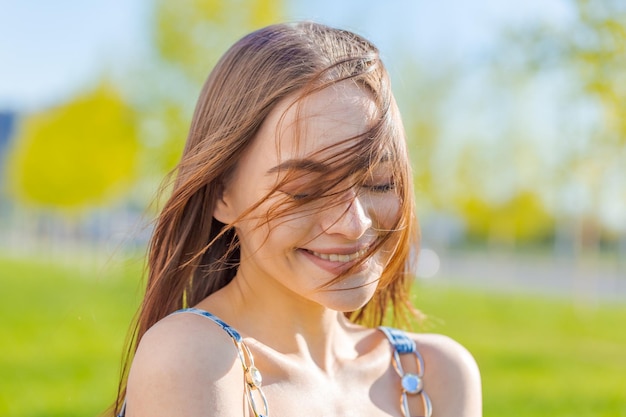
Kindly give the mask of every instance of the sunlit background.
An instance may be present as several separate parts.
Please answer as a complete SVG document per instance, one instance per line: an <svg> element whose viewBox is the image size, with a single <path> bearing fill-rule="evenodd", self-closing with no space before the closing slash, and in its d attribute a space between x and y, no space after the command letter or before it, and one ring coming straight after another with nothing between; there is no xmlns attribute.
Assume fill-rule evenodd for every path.
<svg viewBox="0 0 626 417"><path fill-rule="evenodd" d="M416 304L430 317L423 329L452 335L473 351L483 371L486 416L626 416L626 177L626 2L619 0L446 1L286 0L112 0L0 1L0 321L0 415L41 416L96 415L113 399L124 335L139 298L142 261L158 186L179 158L200 86L218 57L243 34L273 22L307 19L357 31L377 44L388 67L405 122L411 152L422 235L415 290Z"/></svg>

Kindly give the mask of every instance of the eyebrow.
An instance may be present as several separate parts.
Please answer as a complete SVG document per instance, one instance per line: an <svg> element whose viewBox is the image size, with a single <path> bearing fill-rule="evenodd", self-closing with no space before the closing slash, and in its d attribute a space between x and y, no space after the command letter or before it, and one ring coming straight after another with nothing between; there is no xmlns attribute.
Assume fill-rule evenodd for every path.
<svg viewBox="0 0 626 417"><path fill-rule="evenodd" d="M311 159L290 159L282 163L269 169L266 174L270 174L291 169L316 173L324 173L331 169L332 169L331 165ZM382 157L379 163L383 163L391 161L394 159L389 152L385 152ZM364 158L359 158L362 159L362 166L365 168L371 165L369 161Z"/></svg>
<svg viewBox="0 0 626 417"><path fill-rule="evenodd" d="M266 173L269 174L292 169L312 172L321 173L327 172L330 168L330 166L324 163L317 161L309 159L291 159L271 168Z"/></svg>

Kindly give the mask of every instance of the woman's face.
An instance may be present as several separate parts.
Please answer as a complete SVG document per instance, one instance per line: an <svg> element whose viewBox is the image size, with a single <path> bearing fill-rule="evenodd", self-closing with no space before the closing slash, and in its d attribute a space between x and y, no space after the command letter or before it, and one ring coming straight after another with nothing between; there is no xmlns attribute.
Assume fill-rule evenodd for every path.
<svg viewBox="0 0 626 417"><path fill-rule="evenodd" d="M322 176L332 176L332 167L328 167L328 157L349 148L357 139L346 141L367 131L377 114L376 104L368 93L346 81L305 98L298 112L288 99L278 105L270 114L226 183L214 214L217 219L225 223L233 223L240 243L241 259L238 275L252 286L277 292L291 298L313 302L338 311L353 311L363 306L373 295L379 278L393 250L393 243L384 246L339 281L327 286L335 278L357 264L372 245L395 224L399 215L400 199L394 188L391 165L393 161L382 162L367 174L365 182L353 186L354 178L344 178L326 197L295 207L285 215L272 219L268 211L281 202L301 198L315 191L313 183ZM279 185L278 190L250 212L240 217ZM288 172L294 179L281 184Z"/></svg>

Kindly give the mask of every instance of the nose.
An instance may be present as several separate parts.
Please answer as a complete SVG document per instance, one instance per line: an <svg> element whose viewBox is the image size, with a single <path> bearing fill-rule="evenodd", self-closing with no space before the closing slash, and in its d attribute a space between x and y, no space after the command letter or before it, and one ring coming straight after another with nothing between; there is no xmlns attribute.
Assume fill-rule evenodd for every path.
<svg viewBox="0 0 626 417"><path fill-rule="evenodd" d="M329 234L340 234L351 240L356 240L362 237L372 226L372 221L360 197L355 192L351 192L343 197L343 201L339 204L333 204L325 210L323 214L324 218L323 225L324 231Z"/></svg>

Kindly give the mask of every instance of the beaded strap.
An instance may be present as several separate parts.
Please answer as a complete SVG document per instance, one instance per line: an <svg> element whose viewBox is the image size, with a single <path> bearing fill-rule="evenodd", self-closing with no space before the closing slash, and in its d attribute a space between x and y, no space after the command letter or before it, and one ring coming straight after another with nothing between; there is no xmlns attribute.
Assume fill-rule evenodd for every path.
<svg viewBox="0 0 626 417"><path fill-rule="evenodd" d="M243 341L243 339L239 333L216 316L204 310L193 308L189 308L176 311L171 314L190 313L202 316L211 320L223 329L231 338L236 346L238 355L243 367L244 375L244 384L246 397L255 417L269 417L269 409L267 400L262 390L262 376L259 370L255 367L253 355ZM259 412L255 395L256 392L261 399L263 404L263 413Z"/></svg>
<svg viewBox="0 0 626 417"><path fill-rule="evenodd" d="M423 389L424 362L416 347L415 341L409 337L401 330L381 326L379 328L386 336L394 349L393 354L393 365L401 380L401 386L402 390L401 397L401 406L404 417L412 417L410 410L408 400L408 395L419 395L422 401L422 406L425 417L432 417L432 405L430 399ZM401 364L400 355L412 355L413 355L416 361L417 373L405 373Z"/></svg>

